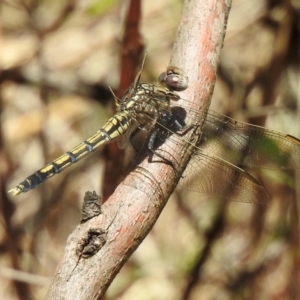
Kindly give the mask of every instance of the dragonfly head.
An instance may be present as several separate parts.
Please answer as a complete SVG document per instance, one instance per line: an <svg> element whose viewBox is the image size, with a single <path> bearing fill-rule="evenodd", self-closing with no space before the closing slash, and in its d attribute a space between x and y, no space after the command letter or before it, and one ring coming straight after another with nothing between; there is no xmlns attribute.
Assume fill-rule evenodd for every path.
<svg viewBox="0 0 300 300"><path fill-rule="evenodd" d="M160 83L164 85L168 88L175 91L181 91L185 90L188 86L188 78L181 69L174 66L169 66L166 72L161 73L158 79Z"/></svg>

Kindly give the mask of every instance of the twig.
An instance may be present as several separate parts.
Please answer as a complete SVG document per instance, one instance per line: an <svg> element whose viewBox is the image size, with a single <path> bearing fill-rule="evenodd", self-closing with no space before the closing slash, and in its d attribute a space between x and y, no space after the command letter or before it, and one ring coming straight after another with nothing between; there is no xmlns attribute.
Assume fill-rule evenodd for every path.
<svg viewBox="0 0 300 300"><path fill-rule="evenodd" d="M140 61L140 57L144 47L142 42L142 38L139 31L141 15L141 0L131 0L129 3L128 11L126 16L124 34L121 46L122 50L120 72L120 81L118 89L116 93L118 97L121 97L133 81L135 77L137 67ZM116 141L105 146L103 153L105 157L105 167L103 177L103 201L104 203L113 192L124 176L124 168L122 168L124 159L124 151L118 148ZM117 168L120 172L114 172Z"/></svg>

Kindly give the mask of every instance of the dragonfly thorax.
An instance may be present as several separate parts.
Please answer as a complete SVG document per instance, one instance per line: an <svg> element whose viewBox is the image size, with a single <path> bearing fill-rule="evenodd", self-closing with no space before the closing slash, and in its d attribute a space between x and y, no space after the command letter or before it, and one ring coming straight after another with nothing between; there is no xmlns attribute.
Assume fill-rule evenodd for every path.
<svg viewBox="0 0 300 300"><path fill-rule="evenodd" d="M170 107L170 100L178 100L179 96L177 94L166 87L155 84L149 84L143 83L135 86L130 87L128 91L124 95L120 101L118 108L118 112L127 112L129 116L133 118L137 121L139 125L143 125L152 121L154 122L162 112L169 111Z"/></svg>

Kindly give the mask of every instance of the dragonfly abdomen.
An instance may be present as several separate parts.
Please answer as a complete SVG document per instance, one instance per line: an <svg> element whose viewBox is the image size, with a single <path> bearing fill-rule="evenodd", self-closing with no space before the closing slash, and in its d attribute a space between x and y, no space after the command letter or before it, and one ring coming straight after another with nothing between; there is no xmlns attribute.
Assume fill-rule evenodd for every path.
<svg viewBox="0 0 300 300"><path fill-rule="evenodd" d="M12 195L17 195L35 188L49 178L59 173L64 169L72 164L76 162L89 153L106 144L118 137L126 132L130 125L130 117L128 111L123 111L118 113L109 119L105 125L93 135L75 147L44 167L28 177L18 185L14 188L9 191Z"/></svg>

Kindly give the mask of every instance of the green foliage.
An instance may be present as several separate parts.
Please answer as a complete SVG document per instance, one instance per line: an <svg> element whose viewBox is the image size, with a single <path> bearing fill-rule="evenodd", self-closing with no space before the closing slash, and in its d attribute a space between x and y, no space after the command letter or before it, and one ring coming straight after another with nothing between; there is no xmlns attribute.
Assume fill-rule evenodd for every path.
<svg viewBox="0 0 300 300"><path fill-rule="evenodd" d="M87 11L90 14L95 16L99 16L105 13L120 1L117 0L98 0L90 6Z"/></svg>

